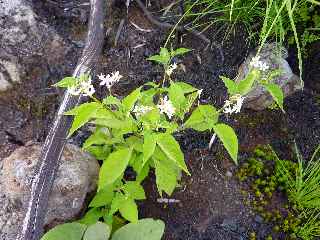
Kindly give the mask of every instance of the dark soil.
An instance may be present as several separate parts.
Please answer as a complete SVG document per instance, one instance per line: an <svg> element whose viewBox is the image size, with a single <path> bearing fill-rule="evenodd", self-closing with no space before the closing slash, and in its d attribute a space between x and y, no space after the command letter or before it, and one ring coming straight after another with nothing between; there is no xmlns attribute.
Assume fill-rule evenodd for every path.
<svg viewBox="0 0 320 240"><path fill-rule="evenodd" d="M192 239L210 240L217 239L247 239L249 231L258 231L258 239L264 239L267 226L257 220L250 208L244 206L239 183L233 175L237 169L218 142L209 153L206 149L210 134L197 134L193 132L187 132L178 137L186 154L186 160L192 174L191 178L184 175L181 185L170 198L177 200L181 203L165 204L156 203L158 196L153 176L150 183L146 184L148 199L140 205L141 217L161 218L166 224L165 240ZM42 142L49 129L49 125L59 104L59 94L49 86L66 75L70 75L77 58L82 49L86 34L86 23L89 9L79 9L71 14L62 12L60 7L53 8L47 1L33 1L40 17L54 26L67 42L72 43L73 49L70 54L70 59L60 64L63 68L47 70L47 66L39 65L39 70L29 74L29 78L9 92L0 95L0 159L6 157L16 148L30 140ZM271 144L282 158L294 159L292 147L295 140L304 157L309 158L316 146L320 144L320 98L318 85L320 73L319 62L319 42L310 47L314 50L305 62L305 89L285 99L286 115L277 110L267 110L259 112L245 110L231 119L223 119L234 127L239 137L240 147L240 160L244 162L250 153L258 144ZM133 3L127 16L124 5L114 6L106 21L108 28L108 35L101 59L101 63L97 72L108 73L117 69L125 78L114 88L117 95L122 96L144 82L158 80L161 76L161 68L145 59L149 56L157 53L166 40L167 31L151 24ZM222 44L225 59L222 63L216 48L204 50L206 44L190 34L183 36L183 42L175 45L190 48L194 50L185 57L175 60L186 67L186 72L179 70L176 75L177 79L191 83L203 90L203 102L212 103L217 106L221 106L226 98L226 90L219 76L235 77L238 67L245 58L250 46L246 41L245 31L239 27L235 34ZM125 22L115 47L115 36L122 18ZM85 135L83 130L72 141L79 144ZM223 38L224 33L219 33L214 40L220 43ZM205 33L209 39L213 36L215 28ZM155 9L166 1L159 1L151 6ZM138 30L132 23L151 32ZM50 88L51 94L44 93L46 88ZM103 95L105 91L101 90L99 94Z"/></svg>

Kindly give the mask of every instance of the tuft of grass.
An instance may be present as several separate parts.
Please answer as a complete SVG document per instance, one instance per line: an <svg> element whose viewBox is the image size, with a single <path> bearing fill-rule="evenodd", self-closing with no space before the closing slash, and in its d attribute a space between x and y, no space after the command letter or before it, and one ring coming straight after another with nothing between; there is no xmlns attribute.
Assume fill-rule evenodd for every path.
<svg viewBox="0 0 320 240"><path fill-rule="evenodd" d="M301 13L308 14L308 10L319 4L320 6L320 1L316 0L253 0L185 0L187 9L193 9L185 15L185 19L191 19L191 24L196 28L202 28L202 32L206 30L211 26L217 24L221 24L221 29L224 29L226 38L232 33L237 25L244 25L249 35L249 40L259 38L258 42L260 46L258 53L262 49L263 45L269 40L276 41L280 46L284 45L286 39L291 38L297 47L301 84L303 85L302 77L303 71L303 54L305 43L303 33L297 30L297 26L306 28L309 15L305 18L301 18ZM314 36L308 40L316 39ZM317 16L317 12L313 15ZM256 29L261 29L260 32Z"/></svg>
<svg viewBox="0 0 320 240"><path fill-rule="evenodd" d="M277 163L277 167L276 171L278 172L279 176L282 176L283 181L285 184L289 199L292 202L300 209L315 209L320 210L320 153L320 146L316 149L310 161L308 162L304 161L296 145L295 148L298 161L297 167L292 171L284 161L278 160Z"/></svg>
<svg viewBox="0 0 320 240"><path fill-rule="evenodd" d="M308 210L302 213L302 218L306 219L305 220L304 224L301 225L297 230L297 234L301 239L306 240L311 240L315 238L316 237L320 237L320 212L315 210Z"/></svg>

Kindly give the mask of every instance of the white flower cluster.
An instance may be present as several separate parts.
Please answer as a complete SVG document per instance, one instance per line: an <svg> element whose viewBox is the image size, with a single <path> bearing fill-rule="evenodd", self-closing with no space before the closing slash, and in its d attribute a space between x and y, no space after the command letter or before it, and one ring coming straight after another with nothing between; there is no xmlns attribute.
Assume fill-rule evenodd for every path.
<svg viewBox="0 0 320 240"><path fill-rule="evenodd" d="M69 88L68 89L69 93L73 95L80 95L81 93L85 96L92 96L95 92L95 90L92 84L92 80L90 76L88 79L88 80L81 81L78 85L73 86Z"/></svg>
<svg viewBox="0 0 320 240"><path fill-rule="evenodd" d="M269 66L264 62L260 60L260 56L257 56L253 57L250 63L250 66L264 72L265 70L266 72L269 68Z"/></svg>
<svg viewBox="0 0 320 240"><path fill-rule="evenodd" d="M119 74L119 71L118 71L111 73L111 76L110 74L104 75L105 74L100 74L98 77L101 82L100 83L101 86L105 85L108 88L109 92L111 88L115 83L119 82L119 81L122 77L123 76Z"/></svg>
<svg viewBox="0 0 320 240"><path fill-rule="evenodd" d="M225 103L223 107L223 112L226 114L239 113L241 110L242 104L243 106L244 96L243 98L240 94L236 94L236 95L230 97L230 99L225 101Z"/></svg>
<svg viewBox="0 0 320 240"><path fill-rule="evenodd" d="M175 109L172 103L168 98L166 95L163 99L160 99L160 102L157 106L160 111L160 113L165 113L169 118L170 119L171 119L175 112Z"/></svg>
<svg viewBox="0 0 320 240"><path fill-rule="evenodd" d="M136 105L132 111L137 117L145 114L153 109L153 108L149 106L137 105Z"/></svg>
<svg viewBox="0 0 320 240"><path fill-rule="evenodd" d="M178 64L174 63L173 64L169 66L166 70L167 71L165 71L168 76L172 76L171 75L176 68L177 70L177 65Z"/></svg>

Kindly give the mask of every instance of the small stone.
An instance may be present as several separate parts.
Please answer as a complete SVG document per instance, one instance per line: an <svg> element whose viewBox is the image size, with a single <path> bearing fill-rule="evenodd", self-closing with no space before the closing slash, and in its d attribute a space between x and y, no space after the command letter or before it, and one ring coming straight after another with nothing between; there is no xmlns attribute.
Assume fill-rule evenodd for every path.
<svg viewBox="0 0 320 240"><path fill-rule="evenodd" d="M283 92L285 97L286 97L303 88L303 83L298 76L293 73L288 63L285 59L288 55L287 50L283 47L279 48L275 42L270 44L265 44L261 51L259 55L261 61L265 63L270 67L268 72L275 70L281 71L280 75L271 80L281 88ZM264 87L260 86L255 86L245 97L244 103L243 107L255 110L261 110L265 109L270 106L274 101L271 95L266 91ZM245 78L248 75L252 58L256 55L257 49L249 54L248 58L243 62L239 68L237 77L235 81L239 82Z"/></svg>

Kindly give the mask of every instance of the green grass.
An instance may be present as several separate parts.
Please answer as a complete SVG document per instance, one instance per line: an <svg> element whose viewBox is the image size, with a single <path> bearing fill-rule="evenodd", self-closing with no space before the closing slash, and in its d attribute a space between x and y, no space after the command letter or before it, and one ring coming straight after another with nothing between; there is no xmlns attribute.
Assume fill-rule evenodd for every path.
<svg viewBox="0 0 320 240"><path fill-rule="evenodd" d="M297 26L307 25L308 18L301 13L308 14L308 9L314 6L320 5L319 0L195 0L187 0L186 4L188 11L184 18L191 21L193 27L198 28L204 31L213 25L219 24L225 33L225 38L228 38L239 24L244 26L249 35L248 40L256 40L260 47L259 52L267 41L275 41L281 46L285 45L286 39L292 37L297 49L300 75L302 81L303 65L303 50L301 46L301 41L303 43L303 33L298 32ZM305 44L302 44L304 48Z"/></svg>
<svg viewBox="0 0 320 240"><path fill-rule="evenodd" d="M305 212L303 212L301 217L306 220L305 223L300 226L299 227L297 230L297 234L301 239L306 240L311 240L315 238L316 237L320 237L320 212L318 211L312 210L308 210Z"/></svg>
<svg viewBox="0 0 320 240"><path fill-rule="evenodd" d="M298 160L298 164L293 172L291 167L283 161L279 160L277 162L277 171L282 178L285 184L289 199L292 202L300 209L315 209L320 210L320 153L320 145L314 153L312 157L308 162L304 161L296 146L296 153Z"/></svg>

